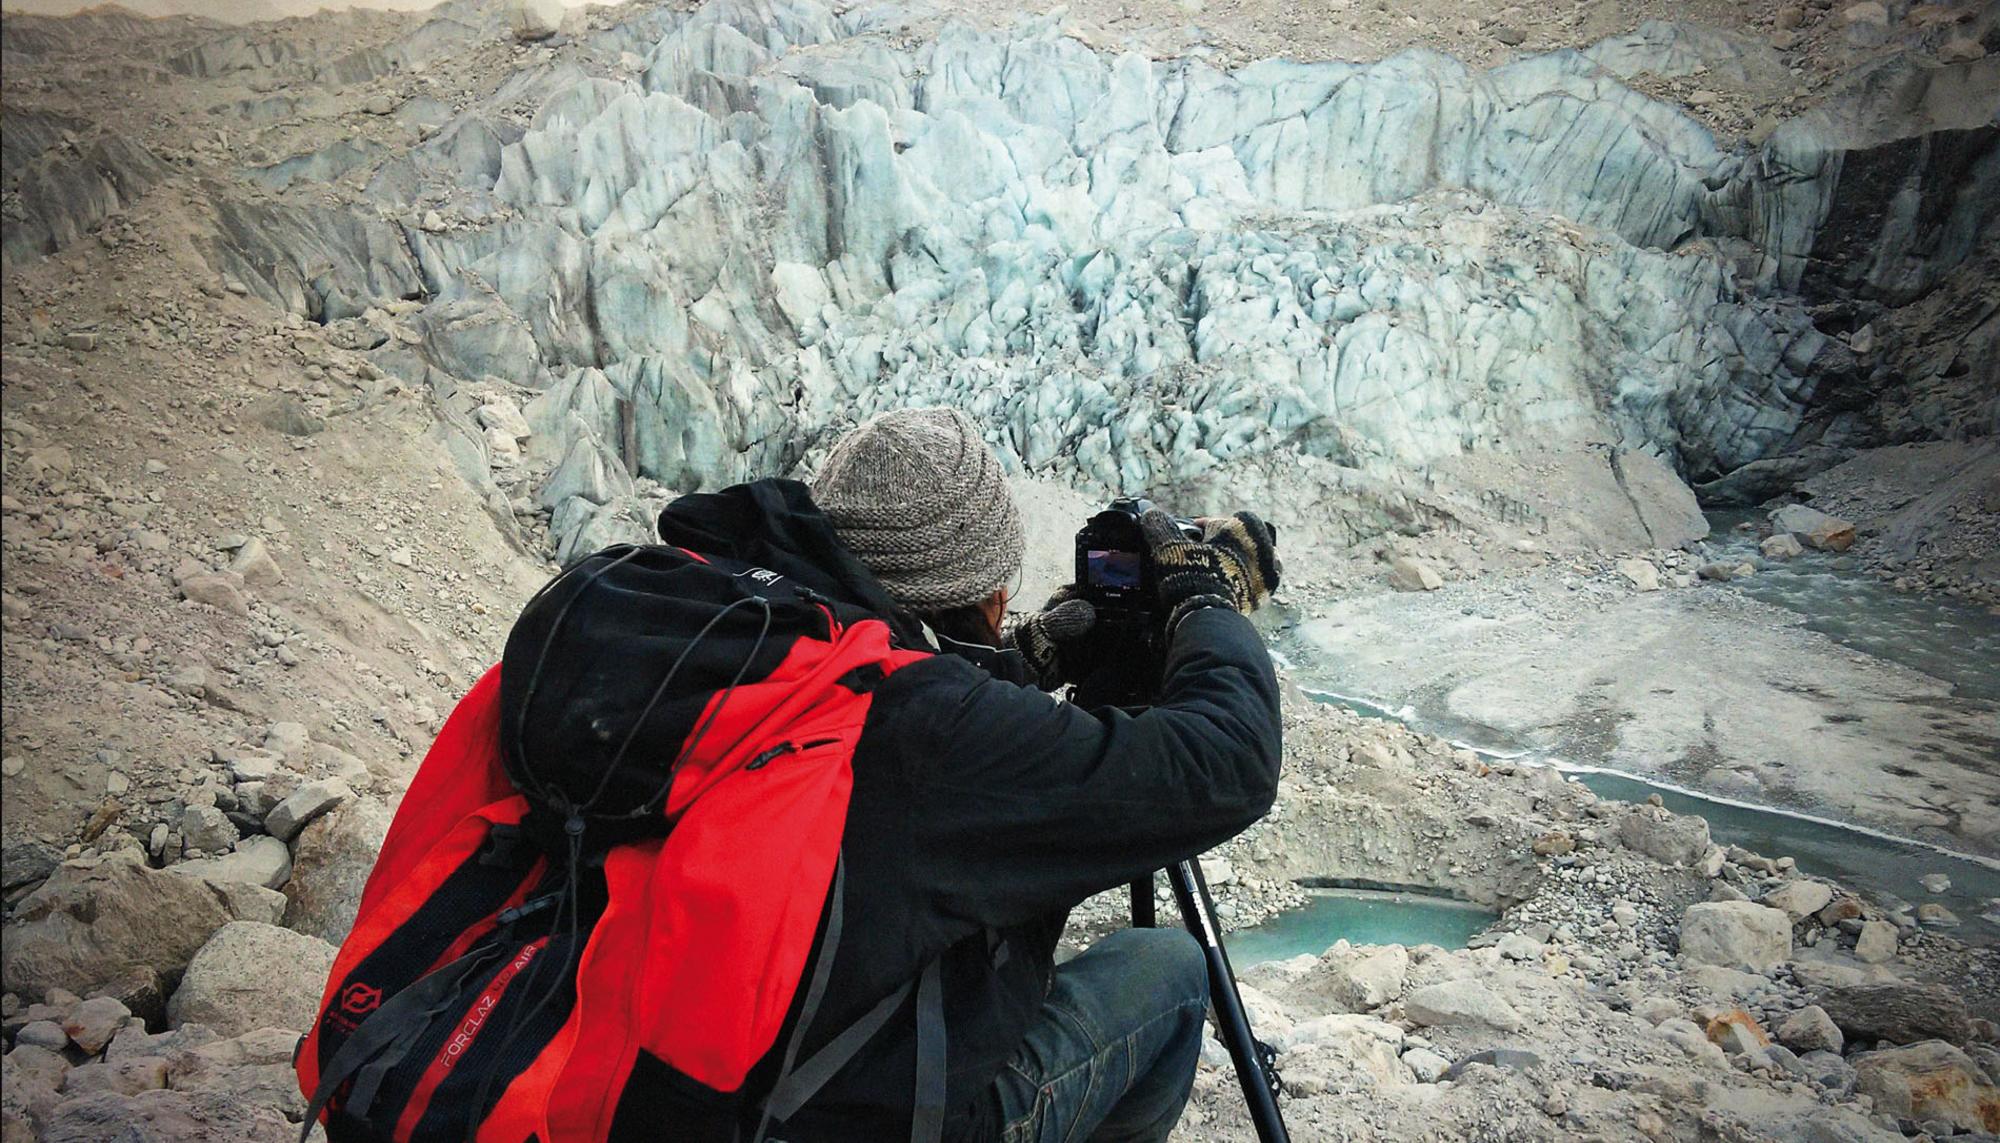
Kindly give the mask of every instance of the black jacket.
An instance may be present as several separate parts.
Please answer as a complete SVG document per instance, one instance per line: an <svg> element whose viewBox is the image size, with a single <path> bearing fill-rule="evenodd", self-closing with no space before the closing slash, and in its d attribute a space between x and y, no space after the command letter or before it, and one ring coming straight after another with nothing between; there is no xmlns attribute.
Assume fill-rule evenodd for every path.
<svg viewBox="0 0 2000 1143"><path fill-rule="evenodd" d="M1274 801L1282 750L1278 691L1269 655L1246 618L1213 608L1186 619L1170 649L1162 700L1144 713L1080 709L1024 684L1019 659L1007 653L939 654L896 671L878 687L853 764L855 779L845 836L845 926L822 1005L803 1043L807 1056L941 955L948 1036L947 1139L997 1138L994 1107L983 1096L1038 1011L1053 973L1053 953L1069 909L1084 899L1211 848L1258 821ZM662 540L691 550L745 559L795 578L836 599L885 615L904 646L924 646L922 630L841 544L800 483L767 480L676 500L661 516ZM777 1136L798 1143L892 1140L908 1134L915 1060L914 1017L901 1012Z"/></svg>

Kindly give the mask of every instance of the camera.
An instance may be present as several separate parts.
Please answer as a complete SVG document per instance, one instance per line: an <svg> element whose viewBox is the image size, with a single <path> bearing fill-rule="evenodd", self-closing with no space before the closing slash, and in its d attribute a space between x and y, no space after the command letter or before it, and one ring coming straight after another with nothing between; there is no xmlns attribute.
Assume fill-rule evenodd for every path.
<svg viewBox="0 0 2000 1143"><path fill-rule="evenodd" d="M1078 650L1076 700L1091 705L1145 705L1155 699L1165 662L1165 616L1156 613L1156 570L1139 519L1155 506L1148 500L1121 497L1090 518L1077 533L1075 543L1075 585L1096 610L1096 622ZM1174 518L1175 525L1187 540L1200 542L1202 529L1191 520Z"/></svg>

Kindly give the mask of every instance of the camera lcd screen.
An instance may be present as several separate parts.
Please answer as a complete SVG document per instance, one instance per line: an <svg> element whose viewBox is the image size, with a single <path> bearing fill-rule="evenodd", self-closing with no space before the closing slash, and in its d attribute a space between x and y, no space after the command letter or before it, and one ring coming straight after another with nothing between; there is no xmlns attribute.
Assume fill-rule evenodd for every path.
<svg viewBox="0 0 2000 1143"><path fill-rule="evenodd" d="M1096 587L1113 588L1138 588L1141 583L1141 557L1139 553L1123 551L1090 550L1086 553L1089 584Z"/></svg>

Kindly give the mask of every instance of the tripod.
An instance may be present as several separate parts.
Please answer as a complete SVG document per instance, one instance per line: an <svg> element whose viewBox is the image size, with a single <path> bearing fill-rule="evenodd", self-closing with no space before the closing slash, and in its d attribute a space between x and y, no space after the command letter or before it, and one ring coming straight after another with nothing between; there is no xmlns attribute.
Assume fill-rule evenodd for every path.
<svg viewBox="0 0 2000 1143"><path fill-rule="evenodd" d="M1166 871L1186 928L1202 948L1207 963L1211 999L1220 1037L1230 1055L1260 1143L1290 1143L1277 1102L1279 1086L1274 1049L1254 1037L1235 981L1205 878L1196 859L1178 862ZM1131 884L1133 927L1157 927L1152 876Z"/></svg>
<svg viewBox="0 0 2000 1143"><path fill-rule="evenodd" d="M1223 942L1211 895L1197 860L1178 861L1166 871L1185 926L1204 952L1218 1033L1231 1058L1260 1143L1291 1143L1276 1100L1280 1088L1273 1049L1254 1038ZM1105 661L1075 689L1074 699L1084 705L1150 706L1157 682L1144 657L1124 656ZM1132 924L1136 928L1157 927L1152 875L1131 885Z"/></svg>

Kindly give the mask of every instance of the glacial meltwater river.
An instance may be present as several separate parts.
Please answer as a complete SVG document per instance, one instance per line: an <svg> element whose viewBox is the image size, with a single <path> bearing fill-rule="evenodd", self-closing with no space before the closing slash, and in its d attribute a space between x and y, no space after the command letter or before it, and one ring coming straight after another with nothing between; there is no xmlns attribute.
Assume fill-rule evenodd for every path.
<svg viewBox="0 0 2000 1143"><path fill-rule="evenodd" d="M1405 706L1397 709L1341 692L1337 663L1314 655L1320 678L1303 680L1314 697L1372 716L1395 719L1486 754L1563 769L1601 796L1637 803L1656 793L1670 810L1704 816L1716 841L1776 857L1790 854L1805 873L1832 878L1869 894L1888 907L1937 902L1954 912L1962 923L1949 934L1973 944L2000 945L2000 863L1819 816L1747 803L1604 767L1580 765L1528 750L1442 713ZM1898 592L1839 557L1811 552L1791 561L1766 563L1757 575L1730 583L1728 587L1805 617L1805 626L1857 651L1908 666L1952 685L1954 700L2000 711L2000 616L1946 597ZM1712 515L1717 531L1709 546L1714 558L1731 560L1756 556L1755 534L1733 530L1744 515ZM1939 894L1926 891L1920 880L1930 874L1945 874L1951 886ZM1315 907L1309 906L1286 924L1303 925ZM1412 919L1418 929L1430 921Z"/></svg>

